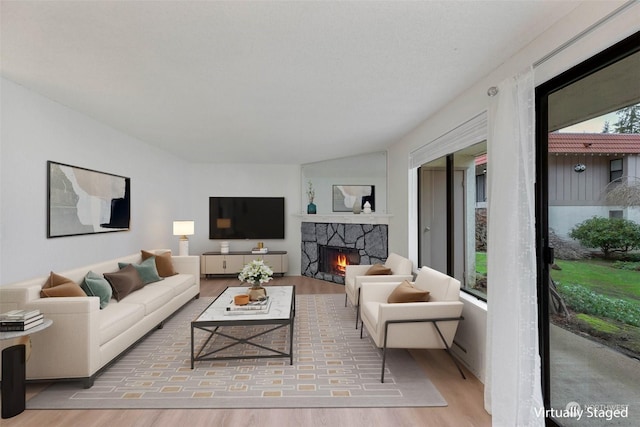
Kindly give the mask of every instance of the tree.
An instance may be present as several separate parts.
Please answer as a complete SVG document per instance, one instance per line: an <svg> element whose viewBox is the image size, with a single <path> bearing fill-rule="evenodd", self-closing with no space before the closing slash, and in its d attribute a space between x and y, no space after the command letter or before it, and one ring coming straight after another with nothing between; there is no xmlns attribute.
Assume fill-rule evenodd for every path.
<svg viewBox="0 0 640 427"><path fill-rule="evenodd" d="M613 133L627 134L640 133L640 104L635 104L616 111L616 115L618 116L618 121L613 124Z"/></svg>
<svg viewBox="0 0 640 427"><path fill-rule="evenodd" d="M640 248L640 225L630 220L619 218L615 218L593 217L577 225L570 231L569 236L574 239L578 240L583 246L591 248L599 248L603 253L605 258L609 258L613 252L626 252L631 250Z"/></svg>
<svg viewBox="0 0 640 427"><path fill-rule="evenodd" d="M605 124L604 122L602 133L611 133L610 124L610 122L609 121L605 121Z"/></svg>

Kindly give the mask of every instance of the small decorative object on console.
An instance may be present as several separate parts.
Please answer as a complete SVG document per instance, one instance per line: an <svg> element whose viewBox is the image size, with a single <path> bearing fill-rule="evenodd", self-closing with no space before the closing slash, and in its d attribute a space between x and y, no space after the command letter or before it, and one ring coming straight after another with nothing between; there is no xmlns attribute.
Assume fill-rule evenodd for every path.
<svg viewBox="0 0 640 427"><path fill-rule="evenodd" d="M252 260L244 266L238 277L239 281L250 283L251 287L248 292L251 301L256 301L266 296L266 290L260 285L269 282L273 277L273 270L265 264L263 260Z"/></svg>

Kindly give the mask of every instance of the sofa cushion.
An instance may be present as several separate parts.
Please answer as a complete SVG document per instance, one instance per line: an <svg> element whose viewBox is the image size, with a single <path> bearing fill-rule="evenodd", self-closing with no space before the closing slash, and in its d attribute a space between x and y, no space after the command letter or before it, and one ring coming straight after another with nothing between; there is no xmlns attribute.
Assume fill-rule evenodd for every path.
<svg viewBox="0 0 640 427"><path fill-rule="evenodd" d="M429 301L429 292L420 289L413 286L409 281L405 280L396 287L391 293L388 298L387 303L425 302Z"/></svg>
<svg viewBox="0 0 640 427"><path fill-rule="evenodd" d="M178 274L171 277L166 278L161 282L157 283L170 288L171 288L173 293L174 297L179 295L191 287L194 283L193 275L189 274Z"/></svg>
<svg viewBox="0 0 640 427"><path fill-rule="evenodd" d="M387 267L382 264L373 264L367 271L365 275L390 275L391 273L391 269Z"/></svg>
<svg viewBox="0 0 640 427"><path fill-rule="evenodd" d="M144 285L137 270L131 265L128 265L117 272L109 273L105 273L104 276L112 287L113 293L113 297L118 301L120 301L131 293L142 288Z"/></svg>
<svg viewBox="0 0 640 427"><path fill-rule="evenodd" d="M173 290L170 287L164 286L163 282L158 282L146 286L143 288L131 294L127 297L125 302L131 304L138 304L144 307L144 312L145 316L150 314L171 301L174 296Z"/></svg>
<svg viewBox="0 0 640 427"><path fill-rule="evenodd" d="M71 280L65 277L52 272L51 272L49 277L43 286L41 292L41 298L54 297L66 297L87 296L80 286Z"/></svg>
<svg viewBox="0 0 640 427"><path fill-rule="evenodd" d="M162 280L162 277L160 277L156 266L155 255L143 261L139 264L118 262L120 270L128 265L132 265L137 271L144 285L158 281Z"/></svg>
<svg viewBox="0 0 640 427"><path fill-rule="evenodd" d="M104 309L108 304L112 296L112 289L108 281L103 276L92 271L88 272L80 286L88 296L96 296L100 298L100 309Z"/></svg>
<svg viewBox="0 0 640 427"><path fill-rule="evenodd" d="M145 311L143 306L139 304L132 304L125 302L111 302L104 310L100 310L99 315L99 339L100 345L102 345L127 331L132 328L135 324L143 319L145 315Z"/></svg>

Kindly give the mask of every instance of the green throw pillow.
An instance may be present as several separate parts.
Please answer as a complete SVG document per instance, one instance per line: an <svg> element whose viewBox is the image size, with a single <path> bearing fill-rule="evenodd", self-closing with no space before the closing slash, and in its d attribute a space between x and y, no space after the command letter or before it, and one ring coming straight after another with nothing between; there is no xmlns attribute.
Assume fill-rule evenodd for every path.
<svg viewBox="0 0 640 427"><path fill-rule="evenodd" d="M156 265L155 257L151 257L138 264L119 263L120 270L128 265L131 265L137 270L144 285L162 280L158 272Z"/></svg>
<svg viewBox="0 0 640 427"><path fill-rule="evenodd" d="M106 307L110 301L112 296L112 289L108 281L103 276L91 271L88 272L80 286L88 296L96 296L100 298L100 310Z"/></svg>

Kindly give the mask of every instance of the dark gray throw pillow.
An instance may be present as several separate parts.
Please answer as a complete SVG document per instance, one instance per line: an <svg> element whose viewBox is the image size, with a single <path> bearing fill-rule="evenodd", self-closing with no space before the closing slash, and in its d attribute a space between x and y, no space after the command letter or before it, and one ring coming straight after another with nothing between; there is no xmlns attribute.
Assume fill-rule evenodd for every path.
<svg viewBox="0 0 640 427"><path fill-rule="evenodd" d="M143 282L137 270L132 265L128 265L117 272L109 273L105 273L104 276L111 286L113 293L113 297L118 301L120 301L128 295L144 286Z"/></svg>

